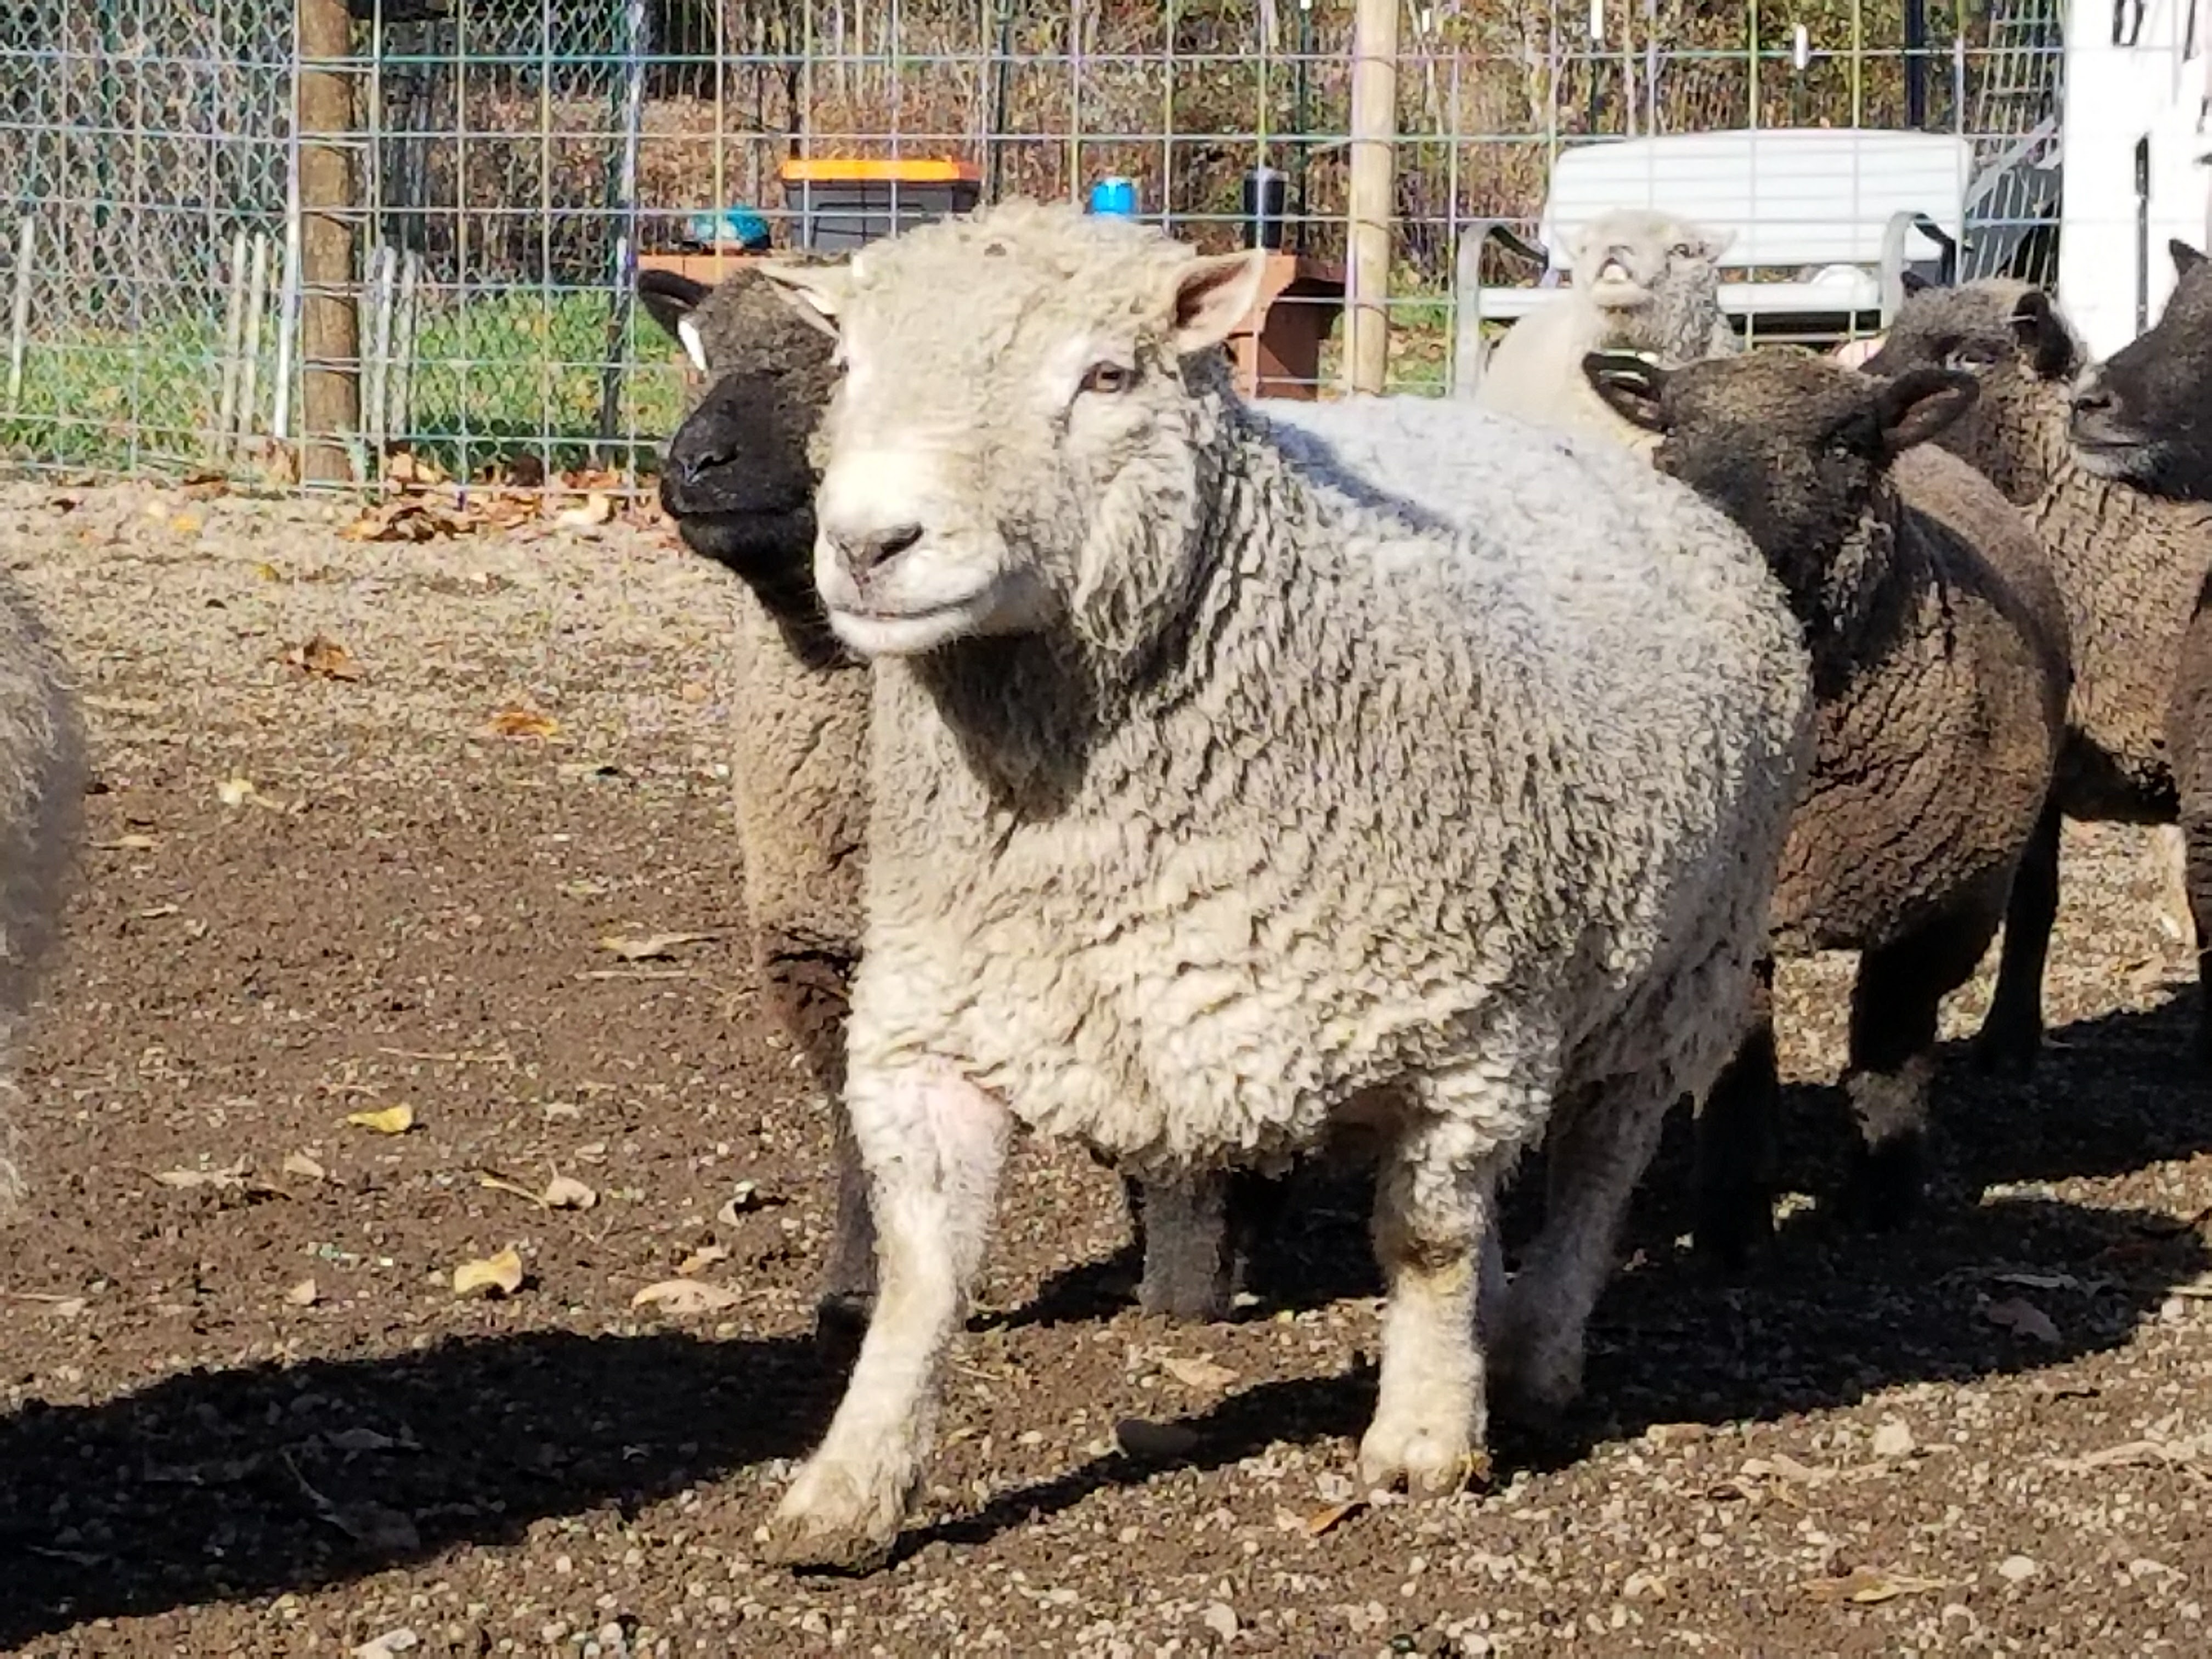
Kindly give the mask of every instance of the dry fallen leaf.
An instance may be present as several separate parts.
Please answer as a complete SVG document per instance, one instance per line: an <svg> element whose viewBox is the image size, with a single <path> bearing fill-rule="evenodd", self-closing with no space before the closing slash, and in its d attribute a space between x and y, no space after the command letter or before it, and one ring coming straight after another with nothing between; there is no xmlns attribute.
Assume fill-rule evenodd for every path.
<svg viewBox="0 0 2212 1659"><path fill-rule="evenodd" d="M504 705L489 718L489 727L493 735L518 739L529 738L550 739L561 731L559 722L551 716L521 705Z"/></svg>
<svg viewBox="0 0 2212 1659"><path fill-rule="evenodd" d="M313 1305L319 1299L319 1291L314 1278L309 1277L289 1287L284 1293L284 1300L292 1306L303 1308Z"/></svg>
<svg viewBox="0 0 2212 1659"><path fill-rule="evenodd" d="M178 1169L157 1173L154 1178L164 1185L180 1189L191 1189L202 1187L237 1188L244 1186L247 1163L242 1159L231 1165L217 1170L193 1170Z"/></svg>
<svg viewBox="0 0 2212 1659"><path fill-rule="evenodd" d="M1328 1504L1304 1519L1302 1525L1306 1535L1317 1538L1324 1534L1357 1511L1366 1507L1367 1500L1362 1496Z"/></svg>
<svg viewBox="0 0 2212 1659"><path fill-rule="evenodd" d="M1945 1582L1858 1566L1841 1577L1827 1577L1808 1581L1804 1587L1816 1600L1866 1604L1879 1603L1903 1595L1922 1593L1947 1588Z"/></svg>
<svg viewBox="0 0 2212 1659"><path fill-rule="evenodd" d="M218 784L216 791L219 800L226 806L235 807L242 805L258 792L251 781L242 777L233 777Z"/></svg>
<svg viewBox="0 0 2212 1659"><path fill-rule="evenodd" d="M626 961L638 961L666 957L676 945L712 940L716 935L706 933L671 933L632 939L612 935L602 937L598 942L600 948L613 953Z"/></svg>
<svg viewBox="0 0 2212 1659"><path fill-rule="evenodd" d="M680 1276L691 1277L716 1263L728 1259L730 1252L721 1246L710 1244L691 1252L678 1263L677 1272Z"/></svg>
<svg viewBox="0 0 2212 1659"><path fill-rule="evenodd" d="M369 509L338 532L342 538L355 541L408 541L419 543L460 533L466 527L464 521L420 500L403 498Z"/></svg>
<svg viewBox="0 0 2212 1659"><path fill-rule="evenodd" d="M678 1278L651 1284L637 1291L630 1300L632 1308L656 1305L676 1316L694 1315L724 1310L741 1304L744 1298L738 1291L695 1279Z"/></svg>
<svg viewBox="0 0 2212 1659"><path fill-rule="evenodd" d="M401 1103L380 1109L348 1114L344 1121L347 1124L368 1129L379 1133L394 1135L405 1133L415 1125L415 1115L410 1105Z"/></svg>
<svg viewBox="0 0 2212 1659"><path fill-rule="evenodd" d="M402 486L434 487L449 482L449 477L435 462L406 450L392 454L386 463L385 472L387 482Z"/></svg>
<svg viewBox="0 0 2212 1659"><path fill-rule="evenodd" d="M2014 1297L1984 1304L1980 1310L1983 1317L1993 1323L2054 1346L2063 1341L2059 1331L2045 1314L2023 1298Z"/></svg>
<svg viewBox="0 0 2212 1659"><path fill-rule="evenodd" d="M151 851L159 844L153 836L133 832L125 834L106 842L94 843L96 850L130 851Z"/></svg>
<svg viewBox="0 0 2212 1659"><path fill-rule="evenodd" d="M327 1178L325 1169L311 1156L300 1152L287 1154L282 1166L284 1172L319 1181Z"/></svg>
<svg viewBox="0 0 2212 1659"><path fill-rule="evenodd" d="M539 1200L548 1208L588 1210L598 1202L598 1194L590 1186L573 1177L556 1175L550 1180Z"/></svg>
<svg viewBox="0 0 2212 1659"><path fill-rule="evenodd" d="M287 651L281 660L307 673L344 681L359 681L363 672L358 661L343 644L318 631L302 645Z"/></svg>
<svg viewBox="0 0 2212 1659"><path fill-rule="evenodd" d="M1200 1356L1195 1358L1167 1358L1161 1360L1161 1369L1188 1388L1218 1392L1236 1380L1237 1372Z"/></svg>
<svg viewBox="0 0 2212 1659"><path fill-rule="evenodd" d="M737 1183L732 1198L716 1212L717 1224L726 1226L734 1226L742 1214L760 1207L761 1201L756 1182L746 1180Z"/></svg>
<svg viewBox="0 0 2212 1659"><path fill-rule="evenodd" d="M457 1296L479 1292L510 1295L520 1288L524 1276L523 1264L517 1250L511 1245L491 1257L465 1261L453 1269L451 1286Z"/></svg>
<svg viewBox="0 0 2212 1659"><path fill-rule="evenodd" d="M604 492L594 490L588 493L583 503L562 509L555 516L557 522L566 526L576 528L593 527L607 523L613 517L614 505L611 497Z"/></svg>
<svg viewBox="0 0 2212 1659"><path fill-rule="evenodd" d="M478 1176L479 1186L488 1188L502 1191L542 1206L544 1201L538 1194L520 1182L490 1171L480 1171Z"/></svg>

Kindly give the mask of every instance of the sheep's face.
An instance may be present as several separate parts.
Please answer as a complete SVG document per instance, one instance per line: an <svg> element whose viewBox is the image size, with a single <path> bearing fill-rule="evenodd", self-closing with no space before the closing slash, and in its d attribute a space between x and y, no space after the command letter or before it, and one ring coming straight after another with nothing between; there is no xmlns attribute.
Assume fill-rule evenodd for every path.
<svg viewBox="0 0 2212 1659"><path fill-rule="evenodd" d="M2085 467L2106 476L2127 480L2157 494L2201 500L2212 496L2212 263L2189 245L2176 240L2169 244L2179 281L2156 325L2103 363L2087 368L2074 387L2069 437Z"/></svg>
<svg viewBox="0 0 2212 1659"><path fill-rule="evenodd" d="M1572 240L1571 253L1574 287L1587 292L1600 308L1611 311L1637 310L1650 306L1661 295L1693 284L1712 285L1717 280L1714 265L1732 239L1732 233L1714 233L1667 214L1644 210L1614 210L1592 219Z"/></svg>
<svg viewBox="0 0 2212 1659"><path fill-rule="evenodd" d="M927 653L964 637L1031 633L1066 624L1091 646L1127 649L1161 619L1187 576L1200 500L1196 356L1209 357L1252 305L1265 264L1254 254L1203 260L1154 229L1071 209L1015 200L962 219L932 222L860 251L845 270L773 270L770 274L836 333L843 374L826 418L814 580L838 636L863 655Z"/></svg>
<svg viewBox="0 0 2212 1659"><path fill-rule="evenodd" d="M1961 372L1927 368L1881 382L1810 353L1778 349L1694 362L1670 371L1633 356L1594 352L1583 359L1583 369L1601 397L1627 421L1662 435L1653 461L1735 518L1789 582L1793 565L1825 564L1863 521L1884 470L1900 450L1925 441L1960 418L1977 400L1978 383Z"/></svg>
<svg viewBox="0 0 2212 1659"><path fill-rule="evenodd" d="M811 579L815 480L807 447L831 390L830 347L817 331L805 325L753 271L741 270L713 289L665 272L641 273L638 297L656 322L683 347L705 380L694 404L667 443L659 483L659 499L688 547L735 570L775 610L804 591Z"/></svg>
<svg viewBox="0 0 2212 1659"><path fill-rule="evenodd" d="M1947 369L1972 374L1982 387L1979 400L1940 436L1940 443L1985 473L2016 501L2031 497L2041 487L2027 453L2045 410L2060 404L2083 359L2079 341L2045 292L2017 280L1989 277L1956 288L1929 287L1910 295L1899 308L1879 351L1862 366L1867 374L1889 379L1917 369Z"/></svg>

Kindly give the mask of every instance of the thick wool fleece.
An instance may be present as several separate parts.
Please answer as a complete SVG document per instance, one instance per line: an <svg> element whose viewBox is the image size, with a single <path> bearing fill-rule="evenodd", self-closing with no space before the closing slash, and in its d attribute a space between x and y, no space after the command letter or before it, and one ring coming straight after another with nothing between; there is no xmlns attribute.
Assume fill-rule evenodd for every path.
<svg viewBox="0 0 2212 1659"><path fill-rule="evenodd" d="M1531 1398L1555 1404L1579 1385L1582 1337L1619 1218L1668 1104L1711 1084L1746 1018L1776 860L1809 742L1809 687L1796 623L1757 555L1723 515L1622 452L1553 439L1464 404L1401 430L1401 464L1458 502L1449 516L1389 496L1334 462L1321 438L1273 429L1231 395L1217 345L1249 299L1250 260L1210 262L1136 224L1016 202L865 249L842 276L792 279L839 317L848 368L829 415L816 577L842 637L876 653L863 960L854 982L848 1097L883 1228L884 1289L843 1402L777 1510L770 1547L786 1559L864 1560L885 1548L921 1472L943 1358L984 1249L1009 1117L1162 1173L1279 1162L1352 1119L1383 1133L1375 1241L1389 1285L1377 1410L1360 1447L1363 1477L1436 1492L1460 1480L1484 1433L1475 1287L1496 1280L1492 1193L1517 1152L1549 1131L1555 1142L1547 1224L1486 1336Z"/></svg>
<svg viewBox="0 0 2212 1659"><path fill-rule="evenodd" d="M12 1092L20 1034L55 945L80 843L83 796L89 775L81 718L68 668L28 599L13 580L0 574L0 1091ZM12 1154L15 1129L0 1111L0 1215L5 1215L21 1198L21 1180Z"/></svg>
<svg viewBox="0 0 2212 1659"><path fill-rule="evenodd" d="M1645 453L1656 440L1618 416L1594 393L1580 364L1591 350L1647 353L1668 366L1741 351L1741 343L1719 307L1716 240L1699 227L1668 215L1641 210L1619 210L1590 221L1576 244L1571 284L1513 324L1489 352L1474 400L1479 405L1543 426L1605 437ZM1591 293L1607 264L1618 264L1646 299L1634 307L1608 306Z"/></svg>

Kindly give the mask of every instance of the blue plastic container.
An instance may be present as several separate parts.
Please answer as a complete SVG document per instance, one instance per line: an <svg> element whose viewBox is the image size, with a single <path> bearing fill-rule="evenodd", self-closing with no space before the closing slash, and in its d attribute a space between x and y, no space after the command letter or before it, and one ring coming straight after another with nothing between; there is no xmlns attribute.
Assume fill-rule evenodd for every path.
<svg viewBox="0 0 2212 1659"><path fill-rule="evenodd" d="M1100 179L1094 184L1090 193L1089 210L1093 214L1134 217L1138 210L1136 185L1133 179L1121 175Z"/></svg>
<svg viewBox="0 0 2212 1659"><path fill-rule="evenodd" d="M770 244L770 229L766 221L757 214L733 207L722 211L693 214L686 222L686 233L690 241L708 245L733 245L748 251L765 250Z"/></svg>

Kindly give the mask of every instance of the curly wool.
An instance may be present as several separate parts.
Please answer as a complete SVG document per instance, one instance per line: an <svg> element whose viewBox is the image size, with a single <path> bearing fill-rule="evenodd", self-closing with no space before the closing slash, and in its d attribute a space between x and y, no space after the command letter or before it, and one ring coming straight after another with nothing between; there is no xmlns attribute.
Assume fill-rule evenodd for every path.
<svg viewBox="0 0 2212 1659"><path fill-rule="evenodd" d="M1577 240L1571 286L1515 322L1491 349L1474 397L1479 405L1542 426L1602 436L1647 453L1654 440L1613 413L1593 392L1580 367L1584 355L1599 350L1643 352L1669 366L1741 351L1741 343L1719 306L1717 257L1722 245L1699 227L1674 216L1645 210L1615 210L1591 221ZM1591 292L1607 263L1616 259L1650 296L1649 303L1632 307L1606 307ZM1692 249L1687 257L1669 254L1679 245Z"/></svg>
<svg viewBox="0 0 2212 1659"><path fill-rule="evenodd" d="M1036 1128L1079 1138L1135 1166L1263 1159L1316 1141L1328 1115L1359 1091L1456 1060L1497 1079L1484 1136L1518 1146L1540 1132L1547 1097L1628 1072L1670 1097L1703 1086L1733 1042L1804 733L1805 673L1793 626L1765 571L1721 515L1627 457L1547 441L1475 409L1394 420L1393 470L1457 504L1458 532L1383 502L1316 437L1293 438L1237 404L1215 366L1194 367L1183 477L1173 455L1124 467L1089 535L1078 613L1053 637L978 640L878 668L866 938L850 1042L856 1066L946 1054ZM986 431L1017 393L967 342L1080 331L1132 289L1128 249L1082 223L1006 208L976 222L926 228L871 254L896 326L942 347L929 395ZM1019 246L979 294L986 242ZM975 294L953 329L927 295Z"/></svg>
<svg viewBox="0 0 2212 1659"><path fill-rule="evenodd" d="M13 1094L20 1036L56 945L81 839L84 795L89 775L82 720L67 665L28 598L13 579L0 574L0 1091ZM15 1128L0 1112L0 1216L20 1202L23 1181L13 1157Z"/></svg>
<svg viewBox="0 0 2212 1659"><path fill-rule="evenodd" d="M2170 823L2175 815L2174 782L2165 750L2165 726L2180 644L2212 559L2212 506L2163 499L2082 466L2068 441L2069 387L2081 365L2079 344L2056 309L2044 307L2055 336L2040 363L2020 348L2010 320L2031 288L2008 279L1987 279L1950 289L1928 289L1908 299L1869 371L1885 374L1972 352L1983 355L1981 405L1937 441L1972 464L2029 514L2064 606L2075 674L2058 786L2063 811L2079 820Z"/></svg>

